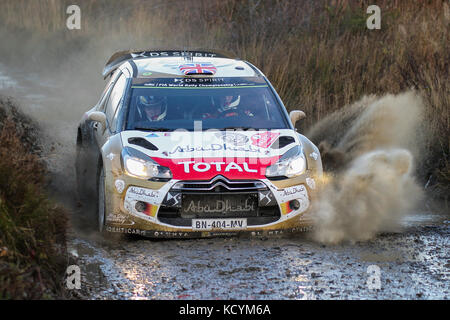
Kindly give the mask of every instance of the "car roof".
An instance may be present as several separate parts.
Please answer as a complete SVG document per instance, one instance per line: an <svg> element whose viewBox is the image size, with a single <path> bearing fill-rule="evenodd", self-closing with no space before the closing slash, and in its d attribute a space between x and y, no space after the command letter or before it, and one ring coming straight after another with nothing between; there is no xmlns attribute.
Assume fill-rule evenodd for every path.
<svg viewBox="0 0 450 320"><path fill-rule="evenodd" d="M188 76L228 77L256 77L264 75L258 69L248 62L238 59L234 55L217 51L199 51L154 50L152 51L123 51L115 53L108 61L103 71L103 75L105 78L113 73L116 69L127 70L130 76L134 78L163 77L175 77L186 76L180 69L180 66L187 65L205 64L214 67L214 74L209 74L201 73L189 75Z"/></svg>
<svg viewBox="0 0 450 320"><path fill-rule="evenodd" d="M256 77L261 75L253 67L244 61L235 59L211 57L194 57L190 59L187 59L183 57L161 57L157 58L140 58L129 61L134 71L133 78L174 77L186 76L180 70L180 66L191 64L195 65L200 64L210 64L216 68L215 74L207 75L209 77ZM195 74L192 76L200 75L204 76L206 74Z"/></svg>

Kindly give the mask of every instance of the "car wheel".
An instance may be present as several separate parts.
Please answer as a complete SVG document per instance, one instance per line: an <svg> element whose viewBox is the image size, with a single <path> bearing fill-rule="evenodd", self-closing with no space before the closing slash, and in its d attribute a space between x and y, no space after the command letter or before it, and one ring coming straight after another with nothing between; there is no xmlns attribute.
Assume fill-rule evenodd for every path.
<svg viewBox="0 0 450 320"><path fill-rule="evenodd" d="M101 234L104 230L105 226L105 175L103 167L103 165L100 169L98 181L98 188L97 197L98 195L97 204L97 229Z"/></svg>
<svg viewBox="0 0 450 320"><path fill-rule="evenodd" d="M85 159L83 147L79 145L77 145L76 150L76 165L75 167L76 171L76 175L77 193L79 201L83 201L85 197L85 180L84 167Z"/></svg>

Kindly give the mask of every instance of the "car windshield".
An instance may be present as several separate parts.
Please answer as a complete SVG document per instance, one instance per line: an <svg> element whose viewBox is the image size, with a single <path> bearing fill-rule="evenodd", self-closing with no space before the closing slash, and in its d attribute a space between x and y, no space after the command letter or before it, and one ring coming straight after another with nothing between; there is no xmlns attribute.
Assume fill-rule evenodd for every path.
<svg viewBox="0 0 450 320"><path fill-rule="evenodd" d="M267 84L262 78L194 78L190 79L182 78L177 79L171 78L135 79L132 85L129 100L126 130L135 130L171 131L178 129L191 130L228 129L285 129L289 127L280 105Z"/></svg>

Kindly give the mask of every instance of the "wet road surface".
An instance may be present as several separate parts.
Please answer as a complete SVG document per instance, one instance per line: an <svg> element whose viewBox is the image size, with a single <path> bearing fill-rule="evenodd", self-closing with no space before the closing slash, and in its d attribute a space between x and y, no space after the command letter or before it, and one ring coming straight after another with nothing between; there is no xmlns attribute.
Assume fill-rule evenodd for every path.
<svg viewBox="0 0 450 320"><path fill-rule="evenodd" d="M79 298L90 299L205 299L209 300L252 299L275 299L279 300L306 299L450 299L450 259L449 248L450 222L443 216L420 215L410 217L404 221L405 229L400 233L381 234L372 241L326 246L313 242L307 233L291 237L263 238L224 238L189 240L154 240L124 237L106 240L73 234L70 244L70 251L77 256L82 275L82 288L79 292Z"/></svg>

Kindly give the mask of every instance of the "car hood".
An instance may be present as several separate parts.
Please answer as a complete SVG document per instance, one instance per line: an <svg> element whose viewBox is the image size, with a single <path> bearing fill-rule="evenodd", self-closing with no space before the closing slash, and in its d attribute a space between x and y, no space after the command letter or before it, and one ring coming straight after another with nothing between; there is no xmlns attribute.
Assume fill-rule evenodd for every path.
<svg viewBox="0 0 450 320"><path fill-rule="evenodd" d="M265 168L274 163L287 151L296 145L302 145L295 130L284 129L267 131L214 131L192 132L185 131L165 132L121 131L122 146L134 148L144 153L163 166L169 167L173 174L174 179L207 180L219 174L231 179L259 179L264 178Z"/></svg>

